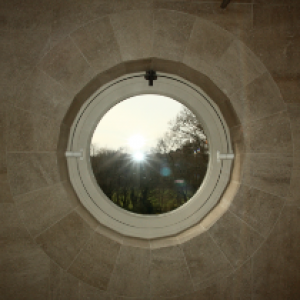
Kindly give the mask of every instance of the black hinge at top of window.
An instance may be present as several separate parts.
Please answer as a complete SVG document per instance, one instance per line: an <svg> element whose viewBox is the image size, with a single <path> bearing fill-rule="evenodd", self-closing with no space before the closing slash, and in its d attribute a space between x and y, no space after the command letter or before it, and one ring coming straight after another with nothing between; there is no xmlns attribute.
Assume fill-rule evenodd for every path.
<svg viewBox="0 0 300 300"><path fill-rule="evenodd" d="M157 80L157 78L156 71L152 70L148 70L147 72L146 70L146 76L145 74L144 78L149 81L149 86L153 86L153 81L156 80Z"/></svg>

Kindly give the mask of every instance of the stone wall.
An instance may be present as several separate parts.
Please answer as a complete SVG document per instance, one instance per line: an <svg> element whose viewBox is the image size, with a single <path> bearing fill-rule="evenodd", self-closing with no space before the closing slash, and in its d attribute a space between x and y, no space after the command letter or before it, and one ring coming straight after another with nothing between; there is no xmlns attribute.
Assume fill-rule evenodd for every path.
<svg viewBox="0 0 300 300"><path fill-rule="evenodd" d="M1 68L0 123L0 289L1 299L167 299L300 299L300 228L299 224L300 192L300 96L300 5L297 0L275 1L253 0L232 1L226 10L219 9L220 1L78 0L44 0L10 1L0 0L0 64ZM121 236L99 225L78 202L69 184L64 165L63 152L72 115L90 90L121 75L150 67L155 69L179 75L199 85L216 99L221 110L228 113L228 107L233 108L237 116L226 115L238 154L236 166L241 168L232 177L233 201L226 204L226 196L217 219L206 218L198 229L167 239L155 241L135 240Z"/></svg>

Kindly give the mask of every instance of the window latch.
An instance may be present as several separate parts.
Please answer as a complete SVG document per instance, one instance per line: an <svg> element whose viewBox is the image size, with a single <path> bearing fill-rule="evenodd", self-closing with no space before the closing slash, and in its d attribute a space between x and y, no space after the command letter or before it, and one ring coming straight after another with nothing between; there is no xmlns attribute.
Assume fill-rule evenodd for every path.
<svg viewBox="0 0 300 300"><path fill-rule="evenodd" d="M83 160L83 149L79 149L81 150L78 152L67 151L65 152L65 156L68 158L80 158L80 160Z"/></svg>
<svg viewBox="0 0 300 300"><path fill-rule="evenodd" d="M217 161L220 162L222 160L233 160L234 158L234 154L232 153L225 154L221 154L220 151L217 151Z"/></svg>
<svg viewBox="0 0 300 300"><path fill-rule="evenodd" d="M144 77L147 81L148 79L149 85L149 86L153 86L153 81L156 80L157 80L157 76L155 71L153 70L148 70L147 72L146 70L146 75Z"/></svg>

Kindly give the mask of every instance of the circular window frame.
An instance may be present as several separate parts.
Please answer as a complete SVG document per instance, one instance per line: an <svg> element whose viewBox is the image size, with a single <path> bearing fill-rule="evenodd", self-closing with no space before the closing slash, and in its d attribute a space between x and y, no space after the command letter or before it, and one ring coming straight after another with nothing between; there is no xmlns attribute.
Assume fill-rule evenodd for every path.
<svg viewBox="0 0 300 300"><path fill-rule="evenodd" d="M69 138L67 156L71 158L67 160L70 179L71 183L81 202L92 215L102 224L124 235L140 238L152 239L174 235L198 223L216 206L229 182L232 164L232 160L219 160L218 153L227 154L232 152L229 130L222 113L212 99L197 86L177 76L158 72L158 80L154 82L154 86L149 86L144 77L144 73L127 74L103 86L97 91L83 104L72 125ZM183 104L194 113L202 125L207 135L209 143L209 164L203 183L191 199L186 203L175 210L159 215L143 215L130 212L121 208L113 203L103 192L96 182L90 163L90 142L96 126L108 110L120 102L134 96L142 94L156 94L169 97Z"/></svg>

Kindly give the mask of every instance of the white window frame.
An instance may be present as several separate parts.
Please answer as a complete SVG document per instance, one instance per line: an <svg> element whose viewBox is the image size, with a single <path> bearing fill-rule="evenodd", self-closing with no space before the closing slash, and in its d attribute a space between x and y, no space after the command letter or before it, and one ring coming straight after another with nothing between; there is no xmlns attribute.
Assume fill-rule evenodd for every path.
<svg viewBox="0 0 300 300"><path fill-rule="evenodd" d="M200 222L217 204L230 180L233 155L218 155L221 154L232 154L232 150L229 131L225 121L217 105L197 86L177 76L164 73L157 73L159 79L154 82L154 86L149 86L144 77L144 73L136 73L123 76L103 86L84 103L72 125L69 138L67 156L69 174L72 185L82 203L91 214L102 224L124 235L140 238L152 239L174 235ZM118 103L128 98L143 94L156 94L169 97L182 103L194 113L202 125L207 136L209 145L209 162L207 172L202 184L193 197L185 204L173 211L158 215L143 215L130 212L123 209L114 204L103 192L96 182L90 163L90 146L93 133L100 120L108 110Z"/></svg>

